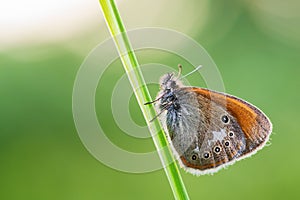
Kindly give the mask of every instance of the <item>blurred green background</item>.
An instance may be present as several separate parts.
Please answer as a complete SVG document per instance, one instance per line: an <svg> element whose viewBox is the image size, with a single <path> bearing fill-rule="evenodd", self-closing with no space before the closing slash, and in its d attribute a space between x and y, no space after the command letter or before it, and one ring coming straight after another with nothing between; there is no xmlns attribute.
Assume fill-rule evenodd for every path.
<svg viewBox="0 0 300 200"><path fill-rule="evenodd" d="M47 15L49 18L27 18L21 13L15 12L7 18L1 17L2 28L0 54L0 199L81 199L173 199L172 193L163 170L142 174L123 173L105 166L90 155L81 142L75 128L72 115L72 90L77 71L90 50L109 36L97 1L61 1L56 1L48 12L35 12L41 6L32 0L26 6L28 13ZM269 116L274 126L274 131L271 137L272 144L253 156L215 174L197 177L180 170L191 199L300 199L299 187L300 183L300 161L298 157L300 136L298 124L300 107L299 81L300 67L300 5L299 1L257 0L204 1L162 0L146 1L130 0L117 2L126 27L130 29L151 26L170 28L185 33L203 45L216 63L222 75L227 93L240 97L258 106ZM124 73L121 63L118 59L105 72L105 76L100 80L96 95L98 119L108 137L117 145L130 151L143 152L154 150L151 138L142 140L129 137L118 128L112 117L109 98L112 94L113 86ZM147 51L137 53L140 63L155 62L164 63L175 68L179 62L185 63L174 55ZM129 106L134 121L140 124L145 124L134 97ZM192 75L189 79L192 84L202 86L199 77ZM154 96L158 89L157 85L150 85L151 92ZM61 8L61 5L67 5L62 12L53 12L53 8ZM51 18L51 13L56 16L55 20ZM192 69L187 67L185 73ZM18 30L18 22L22 23Z"/></svg>

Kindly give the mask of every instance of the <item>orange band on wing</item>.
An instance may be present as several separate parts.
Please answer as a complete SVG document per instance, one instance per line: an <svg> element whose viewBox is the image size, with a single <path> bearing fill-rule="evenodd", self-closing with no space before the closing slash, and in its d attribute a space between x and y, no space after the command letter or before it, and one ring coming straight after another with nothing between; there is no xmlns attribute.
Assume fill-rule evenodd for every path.
<svg viewBox="0 0 300 200"><path fill-rule="evenodd" d="M232 96L225 94L216 92L201 88L195 88L191 87L191 90L195 92L199 95L201 95L220 105L225 108L228 111L236 118L246 137L247 138L253 141L253 140L257 140L267 133L262 134L259 130L259 127L257 127L261 125L257 122L264 121L268 121L264 115L256 108L250 104L242 100ZM265 119L260 119L260 118L264 118Z"/></svg>
<svg viewBox="0 0 300 200"><path fill-rule="evenodd" d="M225 159L217 162L212 162L211 164L203 165L196 165L192 164L186 160L182 155L180 158L181 159L185 166L196 169L203 170L214 168L215 168L229 161L227 160L229 159Z"/></svg>

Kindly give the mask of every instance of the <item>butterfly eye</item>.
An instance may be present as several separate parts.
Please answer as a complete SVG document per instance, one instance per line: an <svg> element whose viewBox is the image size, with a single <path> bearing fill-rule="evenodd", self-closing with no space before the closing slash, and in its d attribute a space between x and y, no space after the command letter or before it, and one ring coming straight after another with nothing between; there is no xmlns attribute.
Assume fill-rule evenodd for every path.
<svg viewBox="0 0 300 200"><path fill-rule="evenodd" d="M191 158L193 159L191 160L196 160L198 156L195 154L193 154Z"/></svg>
<svg viewBox="0 0 300 200"><path fill-rule="evenodd" d="M226 140L224 143L224 145L228 147L230 144L230 142Z"/></svg>
<svg viewBox="0 0 300 200"><path fill-rule="evenodd" d="M228 134L228 136L232 138L233 136L234 138L234 132L232 131L231 130Z"/></svg>
<svg viewBox="0 0 300 200"><path fill-rule="evenodd" d="M217 146L214 148L214 152L218 154L220 153L221 149L219 146Z"/></svg>
<svg viewBox="0 0 300 200"><path fill-rule="evenodd" d="M166 89L165 92L167 94L171 92L171 89Z"/></svg>
<svg viewBox="0 0 300 200"><path fill-rule="evenodd" d="M227 115L223 115L221 118L222 122L226 124L228 124L230 120L229 119Z"/></svg>
<svg viewBox="0 0 300 200"><path fill-rule="evenodd" d="M210 156L209 152L205 152L203 155L203 158L208 159Z"/></svg>

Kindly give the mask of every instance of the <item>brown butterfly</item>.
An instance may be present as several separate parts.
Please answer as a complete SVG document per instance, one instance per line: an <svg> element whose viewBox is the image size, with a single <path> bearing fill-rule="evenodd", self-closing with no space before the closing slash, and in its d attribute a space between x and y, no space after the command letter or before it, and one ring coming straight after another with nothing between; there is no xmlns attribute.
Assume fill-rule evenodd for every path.
<svg viewBox="0 0 300 200"><path fill-rule="evenodd" d="M226 166L232 164L236 161L250 156L254 154L266 144L272 131L272 124L266 115L256 107L241 99L230 95L202 88L192 87L185 87L179 79L181 70L181 66L179 64L179 74L176 78L173 73L168 73L161 77L160 82L160 90L155 101L146 103L147 104L155 103L159 118L162 123L174 154L179 157L179 164L187 171L197 175L213 173Z"/></svg>

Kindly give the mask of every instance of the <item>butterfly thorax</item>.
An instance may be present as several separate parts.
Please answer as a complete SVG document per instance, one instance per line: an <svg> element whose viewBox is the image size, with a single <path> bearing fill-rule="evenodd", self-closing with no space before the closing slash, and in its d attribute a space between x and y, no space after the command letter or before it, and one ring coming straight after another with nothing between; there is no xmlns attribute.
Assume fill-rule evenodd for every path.
<svg viewBox="0 0 300 200"><path fill-rule="evenodd" d="M162 91L160 103L160 109L174 109L176 110L180 109L180 104L178 103L178 99L176 95L176 90L181 87L182 83L176 78L174 78L174 74L170 73L168 73L161 78L160 83L161 91Z"/></svg>
<svg viewBox="0 0 300 200"><path fill-rule="evenodd" d="M173 90L171 89L166 89L163 93L162 98L161 96L160 108L163 109L169 109L169 108L177 110L181 107L180 106L178 102L178 99L175 94Z"/></svg>

